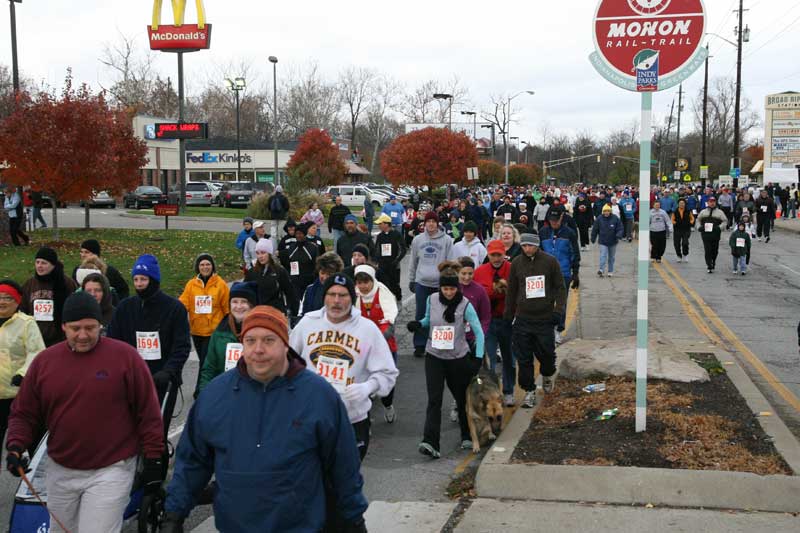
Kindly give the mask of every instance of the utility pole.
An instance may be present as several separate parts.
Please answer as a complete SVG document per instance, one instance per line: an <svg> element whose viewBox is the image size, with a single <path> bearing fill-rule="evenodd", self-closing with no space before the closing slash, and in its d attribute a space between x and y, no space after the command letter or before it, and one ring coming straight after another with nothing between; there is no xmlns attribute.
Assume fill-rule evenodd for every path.
<svg viewBox="0 0 800 533"><path fill-rule="evenodd" d="M706 166L707 162L707 129L708 115L707 111L708 101L708 83L709 61L709 57L707 54L705 61L704 87L703 94L703 107L702 128L701 161L701 166ZM706 180L702 179L702 187L705 191L706 184ZM706 47L708 49L708 43Z"/></svg>
<svg viewBox="0 0 800 533"><path fill-rule="evenodd" d="M733 168L741 168L739 156L740 142L740 110L741 88L742 53L743 31L743 0L739 0L737 38L737 72L736 87L733 148L732 165ZM738 189L738 176L734 176L733 183L734 190Z"/></svg>
<svg viewBox="0 0 800 533"><path fill-rule="evenodd" d="M12 55L12 66L13 88L15 94L20 91L19 75L18 60L17 45L16 26L15 3L21 3L23 0L10 0L10 15L11 33Z"/></svg>
<svg viewBox="0 0 800 533"><path fill-rule="evenodd" d="M659 174L657 178L657 184L660 184L661 180L661 163L663 159L665 152L664 147L669 144L671 129L673 118L675 102L673 97L670 113L668 120L668 125L666 135L666 140L659 147ZM666 164L666 161L663 162Z"/></svg>
<svg viewBox="0 0 800 533"><path fill-rule="evenodd" d="M676 160L680 158L681 127L682 101L682 84L680 84L679 89L679 93L677 121L677 129L676 152Z"/></svg>

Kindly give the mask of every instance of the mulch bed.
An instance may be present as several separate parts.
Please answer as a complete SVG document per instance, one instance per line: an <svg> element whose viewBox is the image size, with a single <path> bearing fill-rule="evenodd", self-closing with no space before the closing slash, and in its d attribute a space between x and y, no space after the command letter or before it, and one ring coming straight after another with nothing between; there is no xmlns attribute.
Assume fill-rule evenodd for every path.
<svg viewBox="0 0 800 533"><path fill-rule="evenodd" d="M762 475L791 475L792 471L776 450L745 402L712 354L691 354L694 359L708 370L711 377L710 382L689 384L652 380L648 384L648 408L647 431L637 434L634 429L635 411L635 381L628 378L596 378L589 380L558 380L556 392L547 396L513 453L511 461L517 463L646 467L750 472ZM587 394L581 390L586 384L606 382L607 391ZM616 417L601 421L595 420L603 411L612 408L620 409Z"/></svg>

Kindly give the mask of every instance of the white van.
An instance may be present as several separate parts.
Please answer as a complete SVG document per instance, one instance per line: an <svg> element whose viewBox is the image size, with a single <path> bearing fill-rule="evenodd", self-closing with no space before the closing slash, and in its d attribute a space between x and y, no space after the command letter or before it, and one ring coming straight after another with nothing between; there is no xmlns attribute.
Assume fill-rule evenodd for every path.
<svg viewBox="0 0 800 533"><path fill-rule="evenodd" d="M342 196L342 204L352 208L362 209L365 199L368 195L375 208L379 208L388 201L388 197L382 193L378 192L374 192L363 186L359 185L340 185L328 187L323 193L332 200L337 196Z"/></svg>

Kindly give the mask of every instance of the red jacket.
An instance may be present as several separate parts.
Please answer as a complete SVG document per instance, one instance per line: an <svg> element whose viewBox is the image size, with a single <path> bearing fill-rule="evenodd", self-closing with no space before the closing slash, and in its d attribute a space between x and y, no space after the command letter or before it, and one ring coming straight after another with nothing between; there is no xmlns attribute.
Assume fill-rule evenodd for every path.
<svg viewBox="0 0 800 533"><path fill-rule="evenodd" d="M30 445L38 428L45 424L49 431L48 455L62 467L80 470L90 470L102 468L137 455L141 449L147 458L159 458L164 450L163 425L155 388L148 367L135 349L125 343L102 336L93 350L85 353L74 352L63 341L39 353L28 370L16 399L12 405L9 419L7 443L25 449Z"/></svg>
<svg viewBox="0 0 800 533"><path fill-rule="evenodd" d="M502 279L508 280L511 266L510 262L504 261L500 268L496 269L488 262L482 265L475 270L474 281L483 287L490 299L492 312L492 318L502 318L505 308L505 293L499 294L494 291L494 286L495 272Z"/></svg>

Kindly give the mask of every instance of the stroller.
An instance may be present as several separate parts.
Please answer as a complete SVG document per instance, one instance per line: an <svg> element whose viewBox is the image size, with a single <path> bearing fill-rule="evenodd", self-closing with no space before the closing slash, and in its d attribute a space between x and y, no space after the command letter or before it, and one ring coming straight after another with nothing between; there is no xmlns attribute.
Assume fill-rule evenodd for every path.
<svg viewBox="0 0 800 533"><path fill-rule="evenodd" d="M132 488L130 501L124 513L125 524L136 521L139 533L156 533L161 521L166 493L162 487L156 494L145 496L140 481L141 459ZM47 510L24 482L20 481L12 509L9 529L9 533L50 533L50 517ZM45 504L47 500L45 485L45 477L49 459L47 455L47 433L38 445L29 465L30 470L27 475L32 485ZM161 405L161 409L164 425L165 448L164 453L165 459L162 479L166 479L169 461L173 454L167 436L179 389L177 385L170 383L165 391Z"/></svg>

